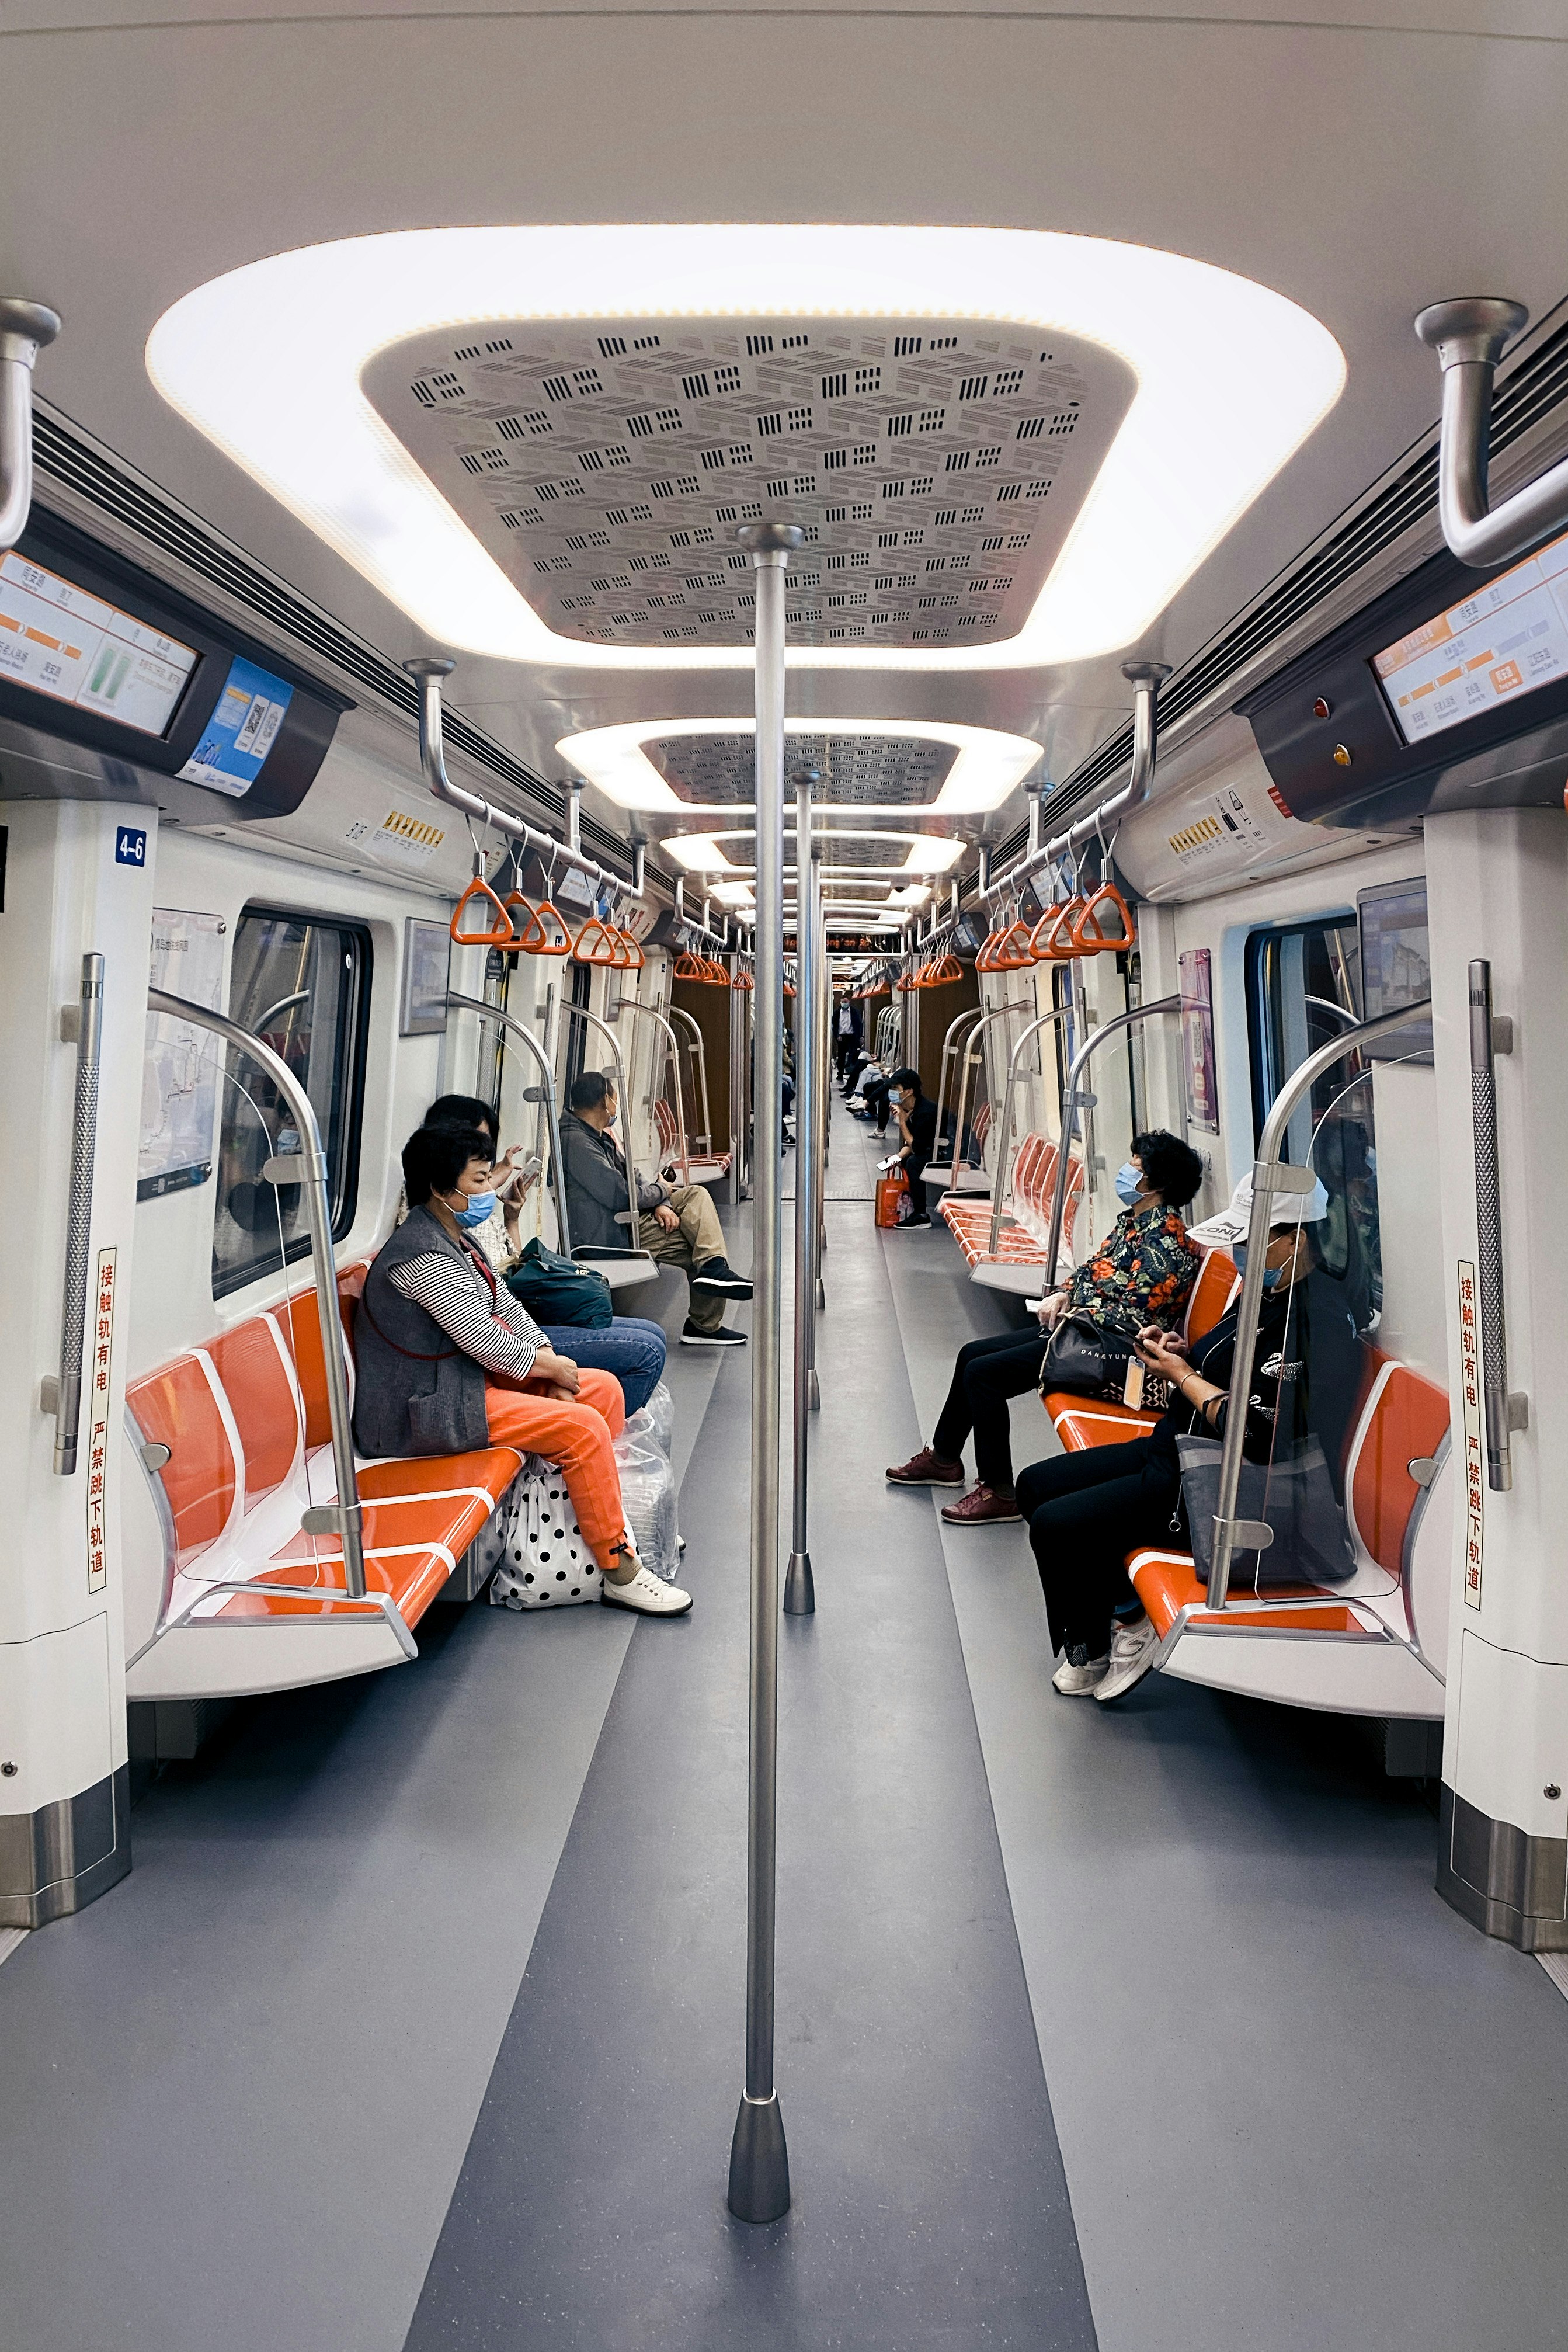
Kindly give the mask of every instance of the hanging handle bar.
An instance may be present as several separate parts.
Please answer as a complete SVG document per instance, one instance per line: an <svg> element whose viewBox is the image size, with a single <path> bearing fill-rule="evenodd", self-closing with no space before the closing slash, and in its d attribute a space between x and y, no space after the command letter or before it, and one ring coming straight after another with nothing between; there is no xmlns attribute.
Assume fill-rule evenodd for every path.
<svg viewBox="0 0 1568 2352"><path fill-rule="evenodd" d="M1173 994L1118 1014L1094 1030L1080 1047L1071 1063L1062 1097L1059 1133L1059 1150L1054 1186L1044 1287L1047 1292L1055 1287L1065 1211L1071 1141L1080 1105L1079 1081L1082 1072L1104 1041L1145 1020L1167 1013L1181 1014L1180 994Z"/></svg>
<svg viewBox="0 0 1568 2352"><path fill-rule="evenodd" d="M517 1036L530 1053L538 1069L548 1128L561 1252L570 1255L571 1248L564 1163L559 1133L557 1096L550 1060L539 1042L520 1020L490 1004L458 992L448 992L446 1004L472 1013Z"/></svg>
<svg viewBox="0 0 1568 2352"><path fill-rule="evenodd" d="M29 518L33 488L33 378L37 355L57 337L62 324L57 314L44 305L16 298L0 298L0 557L8 552L21 537Z"/></svg>
<svg viewBox="0 0 1568 2352"><path fill-rule="evenodd" d="M1468 966L1472 1104L1478 1244L1478 1276L1489 1486L1494 1491L1510 1491L1512 1484L1510 1433L1507 1350L1490 963L1478 959Z"/></svg>
<svg viewBox="0 0 1568 2352"><path fill-rule="evenodd" d="M450 782L444 762L441 683L456 667L450 659L424 656L403 663L403 668L417 683L421 762L427 785L435 798L520 846L530 847L556 861L579 871L618 896L637 900L644 895L644 845L633 844L633 872L631 884L580 852L574 842L565 845L524 820Z"/></svg>
<svg viewBox="0 0 1568 2352"><path fill-rule="evenodd" d="M1270 1200L1274 1192L1301 1190L1299 1179L1309 1172L1281 1165L1279 1154L1293 1111L1319 1078L1358 1046L1430 1016L1429 999L1357 1024L1315 1052L1291 1076L1270 1108L1258 1148L1245 1266L1237 1309L1237 1328L1221 1455L1213 1553L1206 1604L1214 1611L1226 1607L1233 1550L1245 1548L1235 1516L1246 1430L1247 1403L1251 1383L1252 1360L1261 1308Z"/></svg>
<svg viewBox="0 0 1568 2352"><path fill-rule="evenodd" d="M89 1266L89 1247L95 1160L104 966L102 955L89 952L81 958L77 1044L78 1053L73 1115L71 1173L68 1204L67 1236L53 1465L56 1475L71 1476L77 1468Z"/></svg>
<svg viewBox="0 0 1568 2352"><path fill-rule="evenodd" d="M307 1092L284 1059L251 1032L223 1015L165 992L149 989L148 1009L208 1030L262 1068L286 1102L301 1139L296 1176L291 1166L287 1181L299 1183L305 1200L328 1399L337 1500L331 1508L341 1538L347 1597L362 1600L366 1593L361 1530L361 1509L357 1484L345 1353L346 1341L339 1308L325 1160L315 1109ZM276 1159L268 1162L268 1171L280 1164Z"/></svg>
<svg viewBox="0 0 1568 2352"><path fill-rule="evenodd" d="M1416 336L1437 352L1444 376L1438 462L1440 521L1448 549L1463 562L1478 570L1506 562L1562 530L1568 521L1568 459L1563 459L1493 509L1490 505L1489 440L1496 367L1506 345L1529 323L1526 306L1505 298L1470 297L1439 302L1424 309L1413 321Z"/></svg>
<svg viewBox="0 0 1568 2352"><path fill-rule="evenodd" d="M1132 766L1128 783L1099 803L1061 835L1039 845L1031 845L1015 864L977 893L985 905L1016 893L1019 885L1044 864L1053 864L1097 836L1113 820L1119 822L1147 799L1153 784L1157 755L1157 697L1159 687L1171 674L1170 665L1150 662L1124 663L1123 675L1134 690Z"/></svg>

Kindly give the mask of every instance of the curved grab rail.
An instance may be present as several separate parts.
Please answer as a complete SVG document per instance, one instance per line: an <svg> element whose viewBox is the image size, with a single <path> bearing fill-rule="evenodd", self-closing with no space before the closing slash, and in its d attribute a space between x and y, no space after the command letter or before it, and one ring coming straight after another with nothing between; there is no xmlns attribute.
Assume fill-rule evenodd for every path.
<svg viewBox="0 0 1568 2352"><path fill-rule="evenodd" d="M690 1032L687 1050L696 1071L697 1086L694 1093L694 1100L699 1091L704 1122L703 1138L712 1150L712 1124L706 1062L706 1046L700 1025L693 1015L683 1008L671 1004L670 1017L684 1024ZM680 1074L678 1055L675 1073L678 1091ZM738 987L740 983L738 977L733 985Z"/></svg>
<svg viewBox="0 0 1568 2352"><path fill-rule="evenodd" d="M1092 1057L1108 1039L1145 1020L1168 1013L1180 1017L1181 1001L1179 993L1161 998L1113 1017L1092 1032L1072 1060L1062 1098L1059 1135L1059 1154L1053 1194L1045 1280L1047 1292L1055 1286L1065 1208L1070 1143L1079 1108L1078 1080Z"/></svg>
<svg viewBox="0 0 1568 2352"><path fill-rule="evenodd" d="M664 1034L668 1048L668 1066L673 1068L674 1079L674 1110L679 1148L678 1156L685 1181L690 1183L690 1157L682 1101L679 1045L676 1034L663 1013L654 1006L644 1005L633 999L621 995L611 1009L612 1019L624 1013L653 1021Z"/></svg>
<svg viewBox="0 0 1568 2352"><path fill-rule="evenodd" d="M624 1065L618 1041L606 1023L584 1007L575 1005L563 998L559 1010L564 1016L578 1019L599 1032L608 1045L614 1064L616 1097L630 1118L629 1099L625 1085ZM629 1245L632 1253L647 1255L639 1252L640 1213L637 1195L637 1182L632 1153L629 1148L622 1151L627 1178L629 1213ZM624 1139L629 1147L630 1137L628 1132Z"/></svg>
<svg viewBox="0 0 1568 2352"><path fill-rule="evenodd" d="M1506 562L1562 530L1568 518L1568 459L1563 459L1493 509L1490 503L1489 444L1495 371L1506 344L1529 322L1526 306L1503 297L1470 297L1439 302L1424 309L1413 321L1416 335L1437 353L1443 378L1438 467L1439 518L1448 549L1466 565L1479 569Z"/></svg>
<svg viewBox="0 0 1568 2352"><path fill-rule="evenodd" d="M981 1013L979 1019L965 1042L955 1128L954 1171L956 1176L968 1104L970 1073L980 1066L982 1056L976 1049L982 1033L990 1024L1015 1014L1022 1015L1031 1009L1027 1002L1020 999ZM984 1156L982 1150L981 1160L976 1164L983 1169Z"/></svg>
<svg viewBox="0 0 1568 2352"><path fill-rule="evenodd" d="M1213 1552L1206 1603L1214 1611L1225 1608L1238 1528L1236 1511L1246 1430L1247 1403L1262 1298L1270 1211L1276 1192L1310 1192L1316 1177L1280 1162L1278 1155L1294 1109L1320 1076L1364 1044L1431 1017L1429 998L1360 1024L1327 1043L1293 1072L1271 1107L1265 1122L1253 1171L1253 1195L1239 1297L1226 1427L1222 1441Z"/></svg>
<svg viewBox="0 0 1568 2352"><path fill-rule="evenodd" d="M1078 1008L1070 1003L1037 1015L1017 1039L1010 1056L999 1125L996 1174L992 1190L992 1213L988 1255L994 1261L999 1249L1001 1223L1009 1178L1008 1160L1011 1146L1019 1060L1025 1045L1042 1029L1071 1018ZM1064 1133L1059 1144L1058 1175L1063 1186L1069 1143ZM1048 1279L1045 1288L1053 1286Z"/></svg>
<svg viewBox="0 0 1568 2352"><path fill-rule="evenodd" d="M984 1006L973 1005L963 1008L950 1022L945 1034L940 1062L935 1133L936 1150L940 1153L943 1141L943 1115L946 1103L950 1062L958 1050L955 1044L956 1033L967 1023L980 1023L986 1018ZM955 1129L954 1146L949 1163L956 1177L959 1161L962 1130L960 1125Z"/></svg>
<svg viewBox="0 0 1568 2352"><path fill-rule="evenodd" d="M333 1508L341 1542L347 1597L362 1600L366 1595L361 1525L345 1355L346 1340L340 1314L324 1155L315 1109L307 1092L283 1058L252 1033L224 1015L164 991L148 989L149 1011L171 1016L212 1032L263 1069L287 1106L301 1139L298 1175L279 1173L280 1157L269 1158L265 1172L272 1181L296 1182L303 1189L321 1341L337 1495Z"/></svg>
<svg viewBox="0 0 1568 2352"><path fill-rule="evenodd" d="M518 1037L533 1057L539 1070L550 1150L553 1187L556 1197L559 1247L568 1255L571 1248L564 1161L559 1132L557 1096L551 1065L542 1045L522 1021L495 1006L459 992L448 991L446 1004L474 1014Z"/></svg>

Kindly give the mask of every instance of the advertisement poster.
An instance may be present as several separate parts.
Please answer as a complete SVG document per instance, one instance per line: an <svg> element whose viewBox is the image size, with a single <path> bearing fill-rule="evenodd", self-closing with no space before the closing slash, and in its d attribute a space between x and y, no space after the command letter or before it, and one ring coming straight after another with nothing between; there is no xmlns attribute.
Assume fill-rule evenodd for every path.
<svg viewBox="0 0 1568 2352"><path fill-rule="evenodd" d="M1218 1133L1218 1122L1211 981L1210 950L1202 948L1180 953L1179 971L1186 1106L1188 1124Z"/></svg>
<svg viewBox="0 0 1568 2352"><path fill-rule="evenodd" d="M136 1198L141 1201L205 1181L212 1171L214 1121L222 1051L208 1031L178 1017L148 1013ZM153 909L150 986L210 1010L221 1008L225 967L226 921L218 916L177 909Z"/></svg>
<svg viewBox="0 0 1568 2352"><path fill-rule="evenodd" d="M179 776L235 797L244 796L258 775L283 723L293 695L292 686L235 656L216 706L192 756L179 771Z"/></svg>

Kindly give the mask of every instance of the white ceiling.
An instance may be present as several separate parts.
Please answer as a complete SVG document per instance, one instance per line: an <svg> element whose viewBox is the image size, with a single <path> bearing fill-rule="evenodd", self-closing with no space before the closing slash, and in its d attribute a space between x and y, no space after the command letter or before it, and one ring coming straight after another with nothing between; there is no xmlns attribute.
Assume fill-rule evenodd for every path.
<svg viewBox="0 0 1568 2352"><path fill-rule="evenodd" d="M1248 0L1245 8L1160 0L1135 12L1044 6L1010 16L982 6L734 6L710 14L622 7L486 8L225 5L223 0L0 0L0 285L59 307L67 330L38 372L46 399L394 657L424 649L402 614L162 403L146 379L141 347L160 313L193 286L259 256L385 228L479 223L786 220L964 223L1078 231L1176 250L1260 280L1313 312L1343 345L1350 375L1339 405L1135 648L1067 669L941 676L800 672L789 688L799 716L954 719L1038 737L1059 780L1126 713L1119 661L1133 653L1181 662L1430 425L1438 403L1435 364L1408 327L1421 304L1451 291L1507 291L1542 313L1568 293L1568 15L1560 0ZM645 716L743 716L750 703L744 673L644 677L464 659L451 698L547 776L563 734ZM287 338L287 317L257 317L257 338Z"/></svg>

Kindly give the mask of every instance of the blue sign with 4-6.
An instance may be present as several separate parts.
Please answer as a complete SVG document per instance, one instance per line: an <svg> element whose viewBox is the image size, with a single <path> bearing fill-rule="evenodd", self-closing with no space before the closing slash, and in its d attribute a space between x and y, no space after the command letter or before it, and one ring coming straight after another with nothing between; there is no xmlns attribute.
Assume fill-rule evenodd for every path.
<svg viewBox="0 0 1568 2352"><path fill-rule="evenodd" d="M121 826L117 829L115 850L115 862L125 865L144 868L146 864L147 834L145 830Z"/></svg>

